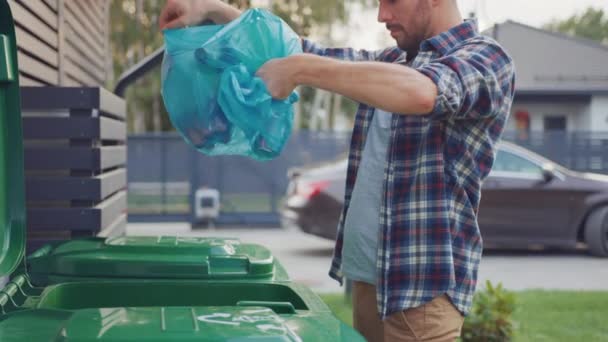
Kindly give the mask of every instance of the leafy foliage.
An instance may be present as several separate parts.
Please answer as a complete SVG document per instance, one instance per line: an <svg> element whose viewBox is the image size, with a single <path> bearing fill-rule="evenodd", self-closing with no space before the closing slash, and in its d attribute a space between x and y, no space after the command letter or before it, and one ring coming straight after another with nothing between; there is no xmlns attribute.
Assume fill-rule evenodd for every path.
<svg viewBox="0 0 608 342"><path fill-rule="evenodd" d="M467 342L495 342L510 341L513 334L514 326L512 315L515 309L515 295L502 287L502 283L495 286L489 281L487 281L485 290L476 292L471 313L466 317L462 331L462 341Z"/></svg>
<svg viewBox="0 0 608 342"><path fill-rule="evenodd" d="M586 11L579 15L574 15L565 20L556 20L544 26L547 29L571 35L594 40L608 45L608 15L601 9L595 9L590 7Z"/></svg>

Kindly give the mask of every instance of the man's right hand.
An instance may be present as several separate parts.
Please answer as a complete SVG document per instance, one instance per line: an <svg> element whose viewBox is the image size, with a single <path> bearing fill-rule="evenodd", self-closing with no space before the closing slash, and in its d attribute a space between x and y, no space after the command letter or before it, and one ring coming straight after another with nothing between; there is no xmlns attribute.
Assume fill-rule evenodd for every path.
<svg viewBox="0 0 608 342"><path fill-rule="evenodd" d="M209 19L218 24L222 24L237 18L240 14L239 10L219 0L168 0L159 17L159 26L161 30L167 29L178 28L197 25Z"/></svg>
<svg viewBox="0 0 608 342"><path fill-rule="evenodd" d="M196 25L202 22L206 19L209 8L205 4L213 1L195 0L168 0L159 17L159 26L161 30L167 29L178 28Z"/></svg>

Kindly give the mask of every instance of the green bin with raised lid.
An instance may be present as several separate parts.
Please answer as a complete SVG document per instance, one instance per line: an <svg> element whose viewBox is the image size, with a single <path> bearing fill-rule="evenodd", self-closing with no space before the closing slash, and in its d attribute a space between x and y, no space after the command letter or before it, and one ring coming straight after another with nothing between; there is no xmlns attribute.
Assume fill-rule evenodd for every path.
<svg viewBox="0 0 608 342"><path fill-rule="evenodd" d="M44 247L25 259L26 212L25 207L22 133L16 45L13 20L6 0L0 0L0 278L8 276L8 281L0 290L0 342L25 341L365 341L358 333L338 320L317 295L304 286L290 282L283 268L264 247L240 242L235 239L160 237L120 237L105 239L90 238Z"/></svg>

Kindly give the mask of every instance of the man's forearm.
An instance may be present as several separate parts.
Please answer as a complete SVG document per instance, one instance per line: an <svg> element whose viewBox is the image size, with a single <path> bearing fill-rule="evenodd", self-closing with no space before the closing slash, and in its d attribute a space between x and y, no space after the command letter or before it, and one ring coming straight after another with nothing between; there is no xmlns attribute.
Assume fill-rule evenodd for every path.
<svg viewBox="0 0 608 342"><path fill-rule="evenodd" d="M306 54L293 56L296 69L294 77L296 83L319 88L338 93L359 102L394 113L407 114L427 114L431 112L434 106L437 93L437 89L433 81L422 74L411 68L395 64L375 62L347 62Z"/></svg>

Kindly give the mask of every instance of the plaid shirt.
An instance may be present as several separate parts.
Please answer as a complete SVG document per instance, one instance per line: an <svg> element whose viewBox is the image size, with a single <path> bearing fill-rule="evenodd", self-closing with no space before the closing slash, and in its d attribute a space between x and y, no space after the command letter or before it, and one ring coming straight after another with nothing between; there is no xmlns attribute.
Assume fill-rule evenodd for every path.
<svg viewBox="0 0 608 342"><path fill-rule="evenodd" d="M380 221L377 257L377 296L378 310L383 318L400 311L422 305L443 294L447 294L458 309L465 315L470 310L477 281L477 274L482 252L482 241L477 219L481 185L493 165L497 144L510 111L514 90L514 66L512 60L495 41L479 34L475 22L467 21L422 43L418 56L408 63L404 52L396 47L374 52L346 49L323 48L303 39L304 52L353 61L377 61L407 65L427 76L437 85L438 95L433 111L428 115L393 115L387 161L384 171L383 199L379 216ZM341 216L330 275L342 283L341 260L344 223L368 131L376 108L361 103L356 115L350 150L343 212Z"/></svg>

